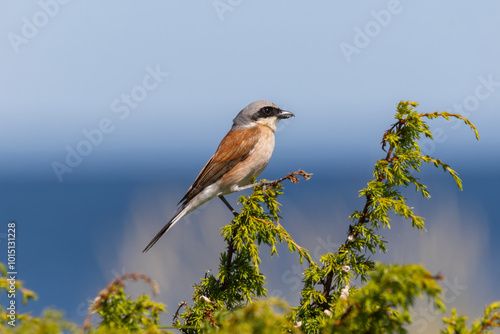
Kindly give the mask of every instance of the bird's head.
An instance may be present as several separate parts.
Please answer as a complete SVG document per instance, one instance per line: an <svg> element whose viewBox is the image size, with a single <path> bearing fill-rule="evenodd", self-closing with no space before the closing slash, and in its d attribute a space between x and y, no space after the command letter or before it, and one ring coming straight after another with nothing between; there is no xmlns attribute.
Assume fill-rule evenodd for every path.
<svg viewBox="0 0 500 334"><path fill-rule="evenodd" d="M292 113L281 109L271 102L261 100L250 103L233 119L233 129L251 126L258 124L267 126L275 132L279 120L296 116Z"/></svg>

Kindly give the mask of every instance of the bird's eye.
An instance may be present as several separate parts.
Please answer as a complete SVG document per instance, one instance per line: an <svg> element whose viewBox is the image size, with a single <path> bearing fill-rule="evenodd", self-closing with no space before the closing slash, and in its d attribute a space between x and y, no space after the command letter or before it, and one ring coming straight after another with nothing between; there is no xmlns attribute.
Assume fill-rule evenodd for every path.
<svg viewBox="0 0 500 334"><path fill-rule="evenodd" d="M264 111L265 115L270 115L272 113L272 109L269 107L265 107L263 111Z"/></svg>

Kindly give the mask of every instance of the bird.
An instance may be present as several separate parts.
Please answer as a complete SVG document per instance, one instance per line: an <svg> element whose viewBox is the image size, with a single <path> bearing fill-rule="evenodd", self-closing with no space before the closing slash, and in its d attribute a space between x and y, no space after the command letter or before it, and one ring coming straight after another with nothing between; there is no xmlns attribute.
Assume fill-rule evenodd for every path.
<svg viewBox="0 0 500 334"><path fill-rule="evenodd" d="M192 212L205 203L218 196L229 206L223 195L249 188L252 179L260 175L266 167L272 155L275 144L274 134L279 121L296 116L292 113L282 109L268 101L260 100L251 103L241 110L234 119L230 130L222 140L213 156L208 161L182 199L178 203L179 208L169 222L160 230L142 252L145 253L175 224L182 218Z"/></svg>

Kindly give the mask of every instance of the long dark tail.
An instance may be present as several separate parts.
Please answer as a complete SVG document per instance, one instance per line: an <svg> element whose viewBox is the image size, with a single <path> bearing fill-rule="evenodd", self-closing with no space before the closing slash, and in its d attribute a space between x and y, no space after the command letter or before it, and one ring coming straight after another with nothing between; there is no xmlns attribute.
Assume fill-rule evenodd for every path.
<svg viewBox="0 0 500 334"><path fill-rule="evenodd" d="M185 215L186 207L187 206L185 206L180 209L170 221L161 229L149 243L143 251L143 253L145 253L150 250L161 237L179 220Z"/></svg>

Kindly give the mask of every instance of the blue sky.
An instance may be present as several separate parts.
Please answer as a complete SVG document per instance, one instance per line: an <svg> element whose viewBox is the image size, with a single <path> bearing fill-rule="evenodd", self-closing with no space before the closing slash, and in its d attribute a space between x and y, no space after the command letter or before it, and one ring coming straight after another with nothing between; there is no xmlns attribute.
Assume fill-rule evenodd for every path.
<svg viewBox="0 0 500 334"><path fill-rule="evenodd" d="M38 290L56 307L64 308L73 320L82 318L74 310L122 269L146 271L164 284L166 292L185 281L194 282L205 268L183 266L191 255L176 240L196 239L211 250L217 245L218 229L206 238L206 224L188 224L171 232L179 234L145 257L137 251L171 214L177 202L231 125L232 118L247 104L257 99L268 99L298 116L280 125L274 157L263 177L274 178L301 167L318 175L314 189L306 202L319 203L321 195L337 202L335 214L314 203L315 212L303 213L304 219L334 216L343 221L355 207L355 202L343 205L342 197L354 197L370 176L370 167L381 155L379 144L382 132L391 124L396 104L401 100L417 100L420 112L449 111L463 114L476 124L482 136L479 143L464 125L439 121L429 123L437 135L435 143L422 143L426 153L442 158L458 170L464 178L464 193L452 190L446 177L426 168L425 175L445 178L446 185L436 183L442 196L420 204L434 207L427 215L442 218L442 212L456 207L456 217L448 219L449 228L432 229L414 245L423 249L420 258L411 252L400 260L426 263L436 271L451 259L438 256L444 249L430 247L441 234L458 255L465 246L476 250L463 253L464 261L483 264L481 278L462 273L463 261L457 258L450 277L467 277L471 288L479 279L492 280L491 263L480 262L496 251L495 242L499 232L492 218L499 160L500 48L499 4L492 1L362 1L355 2L305 1L122 1L118 4L94 1L42 0L0 3L0 111L0 153L3 157L0 178L4 187L0 216L5 223L12 218L24 224L23 236L53 234L61 240L72 237L64 246L81 245L78 257L92 273L64 277L78 281L83 295L50 299L41 282ZM22 246L27 258L34 258L55 246L40 242L41 251L28 242ZM225 214L217 202L193 217L192 221ZM332 174L352 174L350 187L339 189ZM318 223L318 230L311 228L304 240L314 250L322 223ZM291 189L295 213L299 207L301 191ZM73 267L72 259L57 255L59 266ZM165 292L164 298L172 306L182 297ZM27 286L36 286L36 274L25 276ZM60 164L70 169L58 174L53 169ZM489 285L485 283L482 295L493 295ZM467 304L470 296L462 293L462 304ZM79 158L68 157L72 152L83 152ZM293 290L283 294L294 302ZM394 239L395 248L406 244ZM472 306L492 301L484 298ZM335 232L345 233L342 224ZM42 297L37 305L46 306ZM459 227L451 222L463 220ZM51 260L39 257L38 263ZM432 256L424 252L433 248Z"/></svg>

